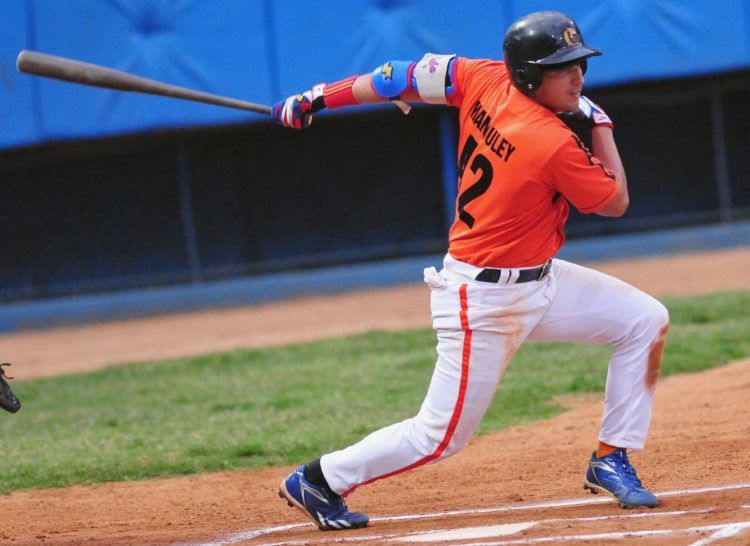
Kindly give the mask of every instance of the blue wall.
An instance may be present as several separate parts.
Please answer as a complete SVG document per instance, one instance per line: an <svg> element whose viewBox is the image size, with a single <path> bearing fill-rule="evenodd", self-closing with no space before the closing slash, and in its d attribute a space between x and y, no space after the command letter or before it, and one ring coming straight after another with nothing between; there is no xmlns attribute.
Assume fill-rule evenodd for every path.
<svg viewBox="0 0 750 546"><path fill-rule="evenodd" d="M317 83L368 71L388 58L419 58L425 51L452 52L471 57L500 57L502 33L513 20L529 12L544 9L563 10L578 20L587 41L605 52L604 58L594 60L587 79L594 86L735 70L750 67L750 2L746 0L699 1L695 0L592 0L562 1L509 0L489 2L481 0L328 0L320 3L297 0L3 0L0 25L0 148L23 146L52 140L110 135L154 129L219 124L257 119L239 111L163 98L94 89L17 74L14 63L20 49L32 49L100 64L184 86L267 104Z"/></svg>

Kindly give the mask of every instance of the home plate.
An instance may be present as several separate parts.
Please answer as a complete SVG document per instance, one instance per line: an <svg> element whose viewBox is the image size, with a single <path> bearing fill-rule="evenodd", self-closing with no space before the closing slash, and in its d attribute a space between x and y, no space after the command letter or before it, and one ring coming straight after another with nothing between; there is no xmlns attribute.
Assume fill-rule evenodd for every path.
<svg viewBox="0 0 750 546"><path fill-rule="evenodd" d="M408 542L434 542L496 537L509 535L517 533L527 529L535 525L536 521L519 523L488 526L472 527L468 527L447 531L432 531L391 539L395 541Z"/></svg>

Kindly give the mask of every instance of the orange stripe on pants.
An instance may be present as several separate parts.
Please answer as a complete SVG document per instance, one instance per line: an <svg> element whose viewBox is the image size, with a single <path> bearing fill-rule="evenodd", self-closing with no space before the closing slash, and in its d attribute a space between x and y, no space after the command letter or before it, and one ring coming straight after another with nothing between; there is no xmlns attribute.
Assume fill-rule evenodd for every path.
<svg viewBox="0 0 750 546"><path fill-rule="evenodd" d="M459 291L461 308L460 313L461 326L464 331L460 384L456 403L446 432L442 440L434 452L420 460L407 466L384 475L373 478L359 485L366 485L378 480L383 479L422 466L439 457L445 450L449 444L458 425L461 415L464 403L468 382L471 348L472 332L469 326L467 311L468 311L467 284L462 284ZM346 496L355 490L359 486L354 486L341 495Z"/></svg>

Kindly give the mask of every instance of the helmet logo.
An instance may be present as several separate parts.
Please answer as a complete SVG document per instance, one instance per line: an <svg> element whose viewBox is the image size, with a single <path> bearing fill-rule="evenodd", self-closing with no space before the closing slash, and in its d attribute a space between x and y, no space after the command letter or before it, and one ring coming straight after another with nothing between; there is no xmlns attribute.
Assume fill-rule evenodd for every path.
<svg viewBox="0 0 750 546"><path fill-rule="evenodd" d="M570 46L580 44L581 40L580 36L577 31L573 28L568 27L563 33L563 38L566 43Z"/></svg>

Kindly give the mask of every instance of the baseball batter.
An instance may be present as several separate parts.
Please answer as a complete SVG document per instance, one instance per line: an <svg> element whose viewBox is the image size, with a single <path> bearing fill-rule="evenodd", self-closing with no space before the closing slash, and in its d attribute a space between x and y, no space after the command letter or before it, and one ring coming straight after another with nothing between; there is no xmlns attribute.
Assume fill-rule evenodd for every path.
<svg viewBox="0 0 750 546"><path fill-rule="evenodd" d="M601 53L585 44L575 21L560 12L538 12L519 19L508 29L504 42L504 61L480 60L428 53L419 61L389 61L367 74L316 87L277 104L272 112L283 125L299 129L308 126L311 114L319 110L386 101L419 101L457 108L460 122L456 213L442 270L425 269L425 281L430 287L433 325L438 339L436 365L425 400L415 417L374 432L357 443L303 465L282 481L279 494L325 530L367 526L368 516L348 510L343 498L358 487L451 456L467 444L491 402L506 367L525 339L609 344L613 348L606 382L605 407L596 449L590 456L583 488L612 495L624 508L655 507L659 502L640 482L626 452L644 447L668 323L667 309L654 298L611 276L554 258L565 239L563 228L571 205L584 213L620 217L629 205L626 177L613 136L613 123L600 107L581 95L588 59ZM591 128L592 152L568 126L581 119Z"/></svg>

